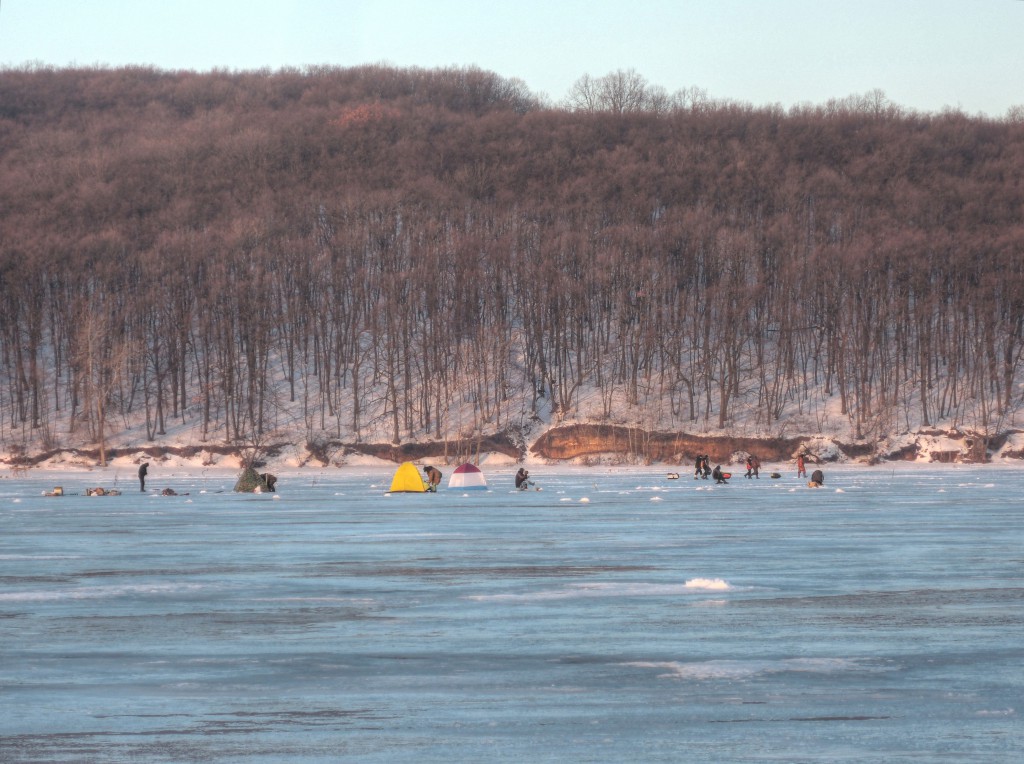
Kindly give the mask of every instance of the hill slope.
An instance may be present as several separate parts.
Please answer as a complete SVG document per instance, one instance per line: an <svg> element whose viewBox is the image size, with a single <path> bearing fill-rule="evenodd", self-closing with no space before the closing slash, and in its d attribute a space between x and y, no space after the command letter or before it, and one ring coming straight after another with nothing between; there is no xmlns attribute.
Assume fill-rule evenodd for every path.
<svg viewBox="0 0 1024 764"><path fill-rule="evenodd" d="M0 439L9 454L92 447L103 461L106 450L160 444L235 449L296 442L310 454L371 444L468 444L496 436L525 454L548 426L591 423L659 433L780 440L824 435L873 453L902 453L909 432L971 432L971 442L998 443L1017 426L1024 320L1024 123L913 113L878 100L783 111L704 102L630 111L548 109L514 83L477 70L363 68L201 74L150 70L3 70L0 77ZM631 458L656 459L649 446L630 448Z"/></svg>

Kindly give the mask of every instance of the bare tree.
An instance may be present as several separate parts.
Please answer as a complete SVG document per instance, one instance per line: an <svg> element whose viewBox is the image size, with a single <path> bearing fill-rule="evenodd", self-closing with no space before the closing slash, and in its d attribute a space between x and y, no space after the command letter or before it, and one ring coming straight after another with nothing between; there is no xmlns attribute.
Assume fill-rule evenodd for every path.
<svg viewBox="0 0 1024 764"><path fill-rule="evenodd" d="M632 69L628 70L617 70L597 79L584 75L573 84L566 99L567 106L575 111L594 112L604 111L619 114L646 111L662 111L669 101L663 89L649 86L645 78Z"/></svg>

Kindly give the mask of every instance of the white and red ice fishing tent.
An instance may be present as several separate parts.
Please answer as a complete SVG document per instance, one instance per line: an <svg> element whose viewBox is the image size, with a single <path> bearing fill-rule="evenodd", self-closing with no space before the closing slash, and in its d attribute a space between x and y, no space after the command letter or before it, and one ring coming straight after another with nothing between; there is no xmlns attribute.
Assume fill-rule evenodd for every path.
<svg viewBox="0 0 1024 764"><path fill-rule="evenodd" d="M487 483L481 470L473 464L465 463L455 469L449 481L449 488L468 489L487 489Z"/></svg>

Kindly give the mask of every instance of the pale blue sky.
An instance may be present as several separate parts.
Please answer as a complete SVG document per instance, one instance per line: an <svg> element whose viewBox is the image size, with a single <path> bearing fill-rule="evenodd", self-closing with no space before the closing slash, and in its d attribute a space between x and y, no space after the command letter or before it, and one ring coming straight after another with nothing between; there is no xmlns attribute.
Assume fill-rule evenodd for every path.
<svg viewBox="0 0 1024 764"><path fill-rule="evenodd" d="M1001 118L1010 106L1024 104L1024 2L1018 0L639 0L614 2L557 0L203 0L0 0L0 67L37 63L61 67L142 64L168 69L246 69L327 64L343 66L382 62L404 67L476 66L525 81L531 91L560 102L580 75L602 76L617 69L633 69L670 92L697 85L716 98L788 106L881 89L895 102L912 109L935 112L950 107Z"/></svg>

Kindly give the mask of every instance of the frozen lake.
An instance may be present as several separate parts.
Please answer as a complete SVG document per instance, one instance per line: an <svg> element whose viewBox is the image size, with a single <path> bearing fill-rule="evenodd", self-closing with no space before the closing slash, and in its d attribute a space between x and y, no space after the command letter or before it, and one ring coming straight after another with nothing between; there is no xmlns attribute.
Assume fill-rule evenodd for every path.
<svg viewBox="0 0 1024 764"><path fill-rule="evenodd" d="M1024 471L1012 468L826 468L826 488L810 489L788 469L781 480L733 478L728 486L666 478L665 469L537 468L533 471L542 491L512 492L512 469L486 471L491 491L386 496L391 471L356 468L282 475L277 496L232 494L233 477L149 476L152 487L169 485L188 496L141 495L132 478L119 498L76 495L102 482L87 474L0 481L0 762L364 762L483 761L1002 762L1024 758ZM42 497L57 483L71 496Z"/></svg>

